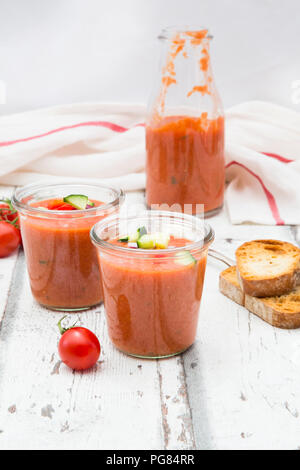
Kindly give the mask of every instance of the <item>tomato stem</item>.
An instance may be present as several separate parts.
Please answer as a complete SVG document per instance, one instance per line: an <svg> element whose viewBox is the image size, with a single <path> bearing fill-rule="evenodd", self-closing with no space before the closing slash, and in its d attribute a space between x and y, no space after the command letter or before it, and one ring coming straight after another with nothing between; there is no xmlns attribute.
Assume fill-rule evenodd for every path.
<svg viewBox="0 0 300 470"><path fill-rule="evenodd" d="M61 335L62 335L67 331L73 328L74 328L78 321L78 319L71 327L67 328L64 328L61 323L67 316L68 315L64 315L59 321L57 324L58 327Z"/></svg>
<svg viewBox="0 0 300 470"><path fill-rule="evenodd" d="M4 203L9 207L7 208L0 208L0 218L1 218L6 222L12 225L18 229L20 229L18 221L18 214L16 210L13 206L10 199L3 197L0 198L0 203ZM13 215L16 214L16 217L12 220L10 220L7 214L7 211L9 211L9 215Z"/></svg>
<svg viewBox="0 0 300 470"><path fill-rule="evenodd" d="M0 204L1 202L6 204L8 205L10 210L14 212L16 212L16 211L13 207L10 199L6 198L2 197L4 198L0 198Z"/></svg>

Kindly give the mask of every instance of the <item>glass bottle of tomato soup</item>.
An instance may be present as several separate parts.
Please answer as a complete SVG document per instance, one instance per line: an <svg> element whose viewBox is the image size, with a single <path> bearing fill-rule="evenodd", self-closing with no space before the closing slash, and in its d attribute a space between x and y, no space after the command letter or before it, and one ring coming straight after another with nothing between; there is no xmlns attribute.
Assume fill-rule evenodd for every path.
<svg viewBox="0 0 300 470"><path fill-rule="evenodd" d="M149 208L197 214L205 212L205 216L215 215L223 206L225 178L224 155L224 115L221 101L217 91L212 73L209 50L211 37L206 29L180 28L166 28L159 37L162 45L161 70L156 88L151 99L146 127L146 150L147 154L146 169L147 178L146 189L147 204Z"/></svg>

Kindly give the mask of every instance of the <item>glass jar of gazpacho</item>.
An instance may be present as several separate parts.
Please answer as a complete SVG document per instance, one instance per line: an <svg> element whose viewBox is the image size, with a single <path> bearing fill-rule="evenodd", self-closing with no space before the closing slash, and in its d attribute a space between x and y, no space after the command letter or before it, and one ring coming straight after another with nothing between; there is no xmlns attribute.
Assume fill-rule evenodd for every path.
<svg viewBox="0 0 300 470"><path fill-rule="evenodd" d="M162 45L161 70L151 99L146 126L146 174L147 178L146 187L147 204L149 208L168 210L197 214L204 211L206 216L213 215L221 209L223 204L225 179L224 156L224 117L222 105L213 77L209 51L211 37L206 29L186 28L166 28L159 37Z"/></svg>
<svg viewBox="0 0 300 470"><path fill-rule="evenodd" d="M198 218L188 215L164 211L148 211L136 217L123 218L117 215L108 218L92 228L91 237L98 250L103 285L104 301L109 334L114 345L123 352L136 357L153 358L168 357L181 353L191 346L195 340L200 302L202 294L208 248L214 238L214 232L208 225Z"/></svg>
<svg viewBox="0 0 300 470"><path fill-rule="evenodd" d="M34 297L41 305L54 310L73 311L84 310L100 303L103 299L99 267L96 250L90 240L89 233L92 226L101 219L118 211L124 197L123 191L103 186L78 183L65 183L67 184L30 185L17 189L13 197L13 204L19 214L22 237L32 293Z"/></svg>

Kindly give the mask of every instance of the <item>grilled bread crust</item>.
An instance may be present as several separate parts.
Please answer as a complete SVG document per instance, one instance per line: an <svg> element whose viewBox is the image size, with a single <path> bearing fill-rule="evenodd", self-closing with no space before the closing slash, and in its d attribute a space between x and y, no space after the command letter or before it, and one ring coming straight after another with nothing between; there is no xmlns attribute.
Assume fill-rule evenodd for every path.
<svg viewBox="0 0 300 470"><path fill-rule="evenodd" d="M250 311L268 323L276 327L286 329L293 329L300 328L300 285L287 294L276 296L261 298L251 296L243 292L239 283L236 266L232 266L221 272L219 279L219 288L222 294L239 304L244 306Z"/></svg>
<svg viewBox="0 0 300 470"><path fill-rule="evenodd" d="M254 240L243 244L236 250L237 272L238 279L241 289L247 294L251 296L258 297L277 296L289 293L300 284L300 252L299 248L290 243L274 240Z"/></svg>

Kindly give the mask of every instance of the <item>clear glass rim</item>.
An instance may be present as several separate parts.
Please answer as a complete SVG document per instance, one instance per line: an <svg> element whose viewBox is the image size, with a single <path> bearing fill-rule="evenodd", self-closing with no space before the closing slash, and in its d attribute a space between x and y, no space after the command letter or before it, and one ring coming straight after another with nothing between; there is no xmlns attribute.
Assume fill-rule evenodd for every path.
<svg viewBox="0 0 300 470"><path fill-rule="evenodd" d="M85 216L87 217L96 215L94 213L104 212L122 204L125 196L123 190L101 184L96 184L85 182L81 180L76 180L72 181L55 183L42 183L44 182L33 183L16 188L12 197L12 203L16 210L22 213L27 212L38 217L47 218L54 218L58 216L62 219L65 215L70 220L70 211L66 210L56 210L46 211L37 207L33 207L29 204L22 202L25 197L33 194L42 189L42 190L63 186L77 186L93 187L99 189L107 190L113 192L114 196L113 200L111 202L87 209L72 211L72 218Z"/></svg>
<svg viewBox="0 0 300 470"><path fill-rule="evenodd" d="M172 40L175 34L178 33L195 32L200 31L207 30L207 34L205 38L210 40L214 38L213 37L207 28L198 24L196 25L175 25L166 27L161 30L161 32L158 37L159 40Z"/></svg>
<svg viewBox="0 0 300 470"><path fill-rule="evenodd" d="M164 217L167 218L176 219L179 221L190 222L191 227L197 225L199 229L204 227L205 231L205 235L203 239L196 241L182 247L177 247L162 249L158 252L171 255L184 250L191 251L201 251L207 248L213 241L215 237L215 233L211 226L203 220L191 215L176 212L148 210L141 213L136 216L123 217L118 214L108 217L105 219L96 223L92 228L90 232L91 239L96 246L106 251L113 252L114 254L135 256L148 258L157 255L158 250L154 249L146 249L134 248L134 249L113 244L100 238L97 233L101 230L113 226L116 222L135 221L139 219Z"/></svg>

